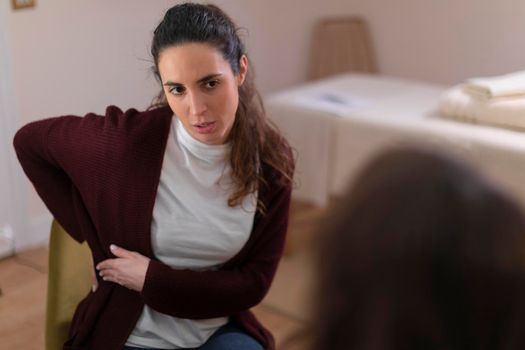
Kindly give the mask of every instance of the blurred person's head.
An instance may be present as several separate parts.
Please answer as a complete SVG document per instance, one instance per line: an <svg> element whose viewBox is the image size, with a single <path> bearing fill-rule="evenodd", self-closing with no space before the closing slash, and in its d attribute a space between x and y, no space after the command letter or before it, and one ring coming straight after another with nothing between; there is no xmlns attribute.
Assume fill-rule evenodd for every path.
<svg viewBox="0 0 525 350"><path fill-rule="evenodd" d="M405 148L383 152L364 168L329 219L321 248L316 310L314 314L315 350L328 349L384 350L520 349L525 349L525 219L517 204L467 166L446 156L431 151Z"/></svg>

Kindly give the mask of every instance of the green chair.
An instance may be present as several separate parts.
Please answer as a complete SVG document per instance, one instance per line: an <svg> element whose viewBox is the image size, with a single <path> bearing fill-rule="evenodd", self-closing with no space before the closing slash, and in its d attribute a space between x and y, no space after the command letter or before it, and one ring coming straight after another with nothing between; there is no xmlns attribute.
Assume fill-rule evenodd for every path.
<svg viewBox="0 0 525 350"><path fill-rule="evenodd" d="M51 227L49 250L49 261L45 328L45 336L46 350L60 350L67 339L70 324L77 305L87 294L91 288L92 274L92 266L91 253L87 243L80 244L68 235L55 219Z"/></svg>

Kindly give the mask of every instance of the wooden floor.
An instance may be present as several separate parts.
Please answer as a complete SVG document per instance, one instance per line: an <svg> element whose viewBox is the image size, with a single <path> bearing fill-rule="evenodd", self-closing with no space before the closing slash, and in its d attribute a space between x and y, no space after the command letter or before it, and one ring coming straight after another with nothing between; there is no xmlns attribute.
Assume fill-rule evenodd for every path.
<svg viewBox="0 0 525 350"><path fill-rule="evenodd" d="M305 204L292 203L287 254L282 261L271 289L267 297L254 311L262 323L270 329L274 335L279 349L296 350L304 350L305 346L298 343L293 346L285 341L302 329L308 316L308 310L311 303L309 297L313 282L311 251L312 241L318 223L323 214L321 210ZM15 256L0 261L0 287L1 291L0 302L0 350L44 350L44 326L47 273L47 247L40 247L35 249L19 253Z"/></svg>

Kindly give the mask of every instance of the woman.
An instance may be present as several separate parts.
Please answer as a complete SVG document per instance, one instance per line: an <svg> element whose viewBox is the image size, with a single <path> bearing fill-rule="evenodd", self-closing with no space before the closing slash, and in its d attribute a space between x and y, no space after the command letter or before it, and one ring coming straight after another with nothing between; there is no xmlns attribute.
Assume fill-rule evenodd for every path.
<svg viewBox="0 0 525 350"><path fill-rule="evenodd" d="M254 87L247 55L232 21L216 6L187 3L169 9L155 31L151 50L155 64L154 71L163 90L152 108L142 113L132 109L124 112L113 106L107 108L105 117L92 114L83 117L67 116L42 120L28 124L16 133L14 144L24 170L52 214L77 241L88 241L99 274L98 286L78 305L64 349L228 349L233 346L247 350L274 349L273 337L248 310L260 302L267 292L282 253L287 225L293 169L293 160L287 142L267 122L261 101Z"/></svg>
<svg viewBox="0 0 525 350"><path fill-rule="evenodd" d="M382 153L363 170L330 219L328 231L323 233L323 247L320 256L319 286L314 326L315 339L313 349L405 350L500 349L516 350L525 348L525 218L516 204L466 166L445 156L429 151L409 149L399 149Z"/></svg>

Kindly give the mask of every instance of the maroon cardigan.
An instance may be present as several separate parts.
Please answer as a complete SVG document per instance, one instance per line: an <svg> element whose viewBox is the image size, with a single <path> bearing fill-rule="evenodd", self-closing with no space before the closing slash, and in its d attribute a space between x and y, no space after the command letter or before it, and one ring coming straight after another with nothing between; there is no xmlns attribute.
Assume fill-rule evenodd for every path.
<svg viewBox="0 0 525 350"><path fill-rule="evenodd" d="M84 117L68 116L45 119L27 124L15 134L14 145L18 158L26 174L51 213L70 235L79 242L86 240L91 248L95 264L112 257L109 246L113 243L151 258L143 290L139 293L100 279L97 291L89 293L77 307L70 330L70 337L63 349L121 350L141 314L145 304L162 313L182 318L201 319L228 316L263 344L266 349L275 349L273 337L256 319L249 309L259 303L268 291L282 253L287 228L291 186L278 186L275 173L263 166L263 175L267 183L259 185L259 197L267 209L265 215L256 214L250 238L240 252L216 271L175 270L157 260L152 252L150 232L153 208L173 112L168 107L142 112L132 109L125 112L111 105L104 116L89 114Z"/></svg>

